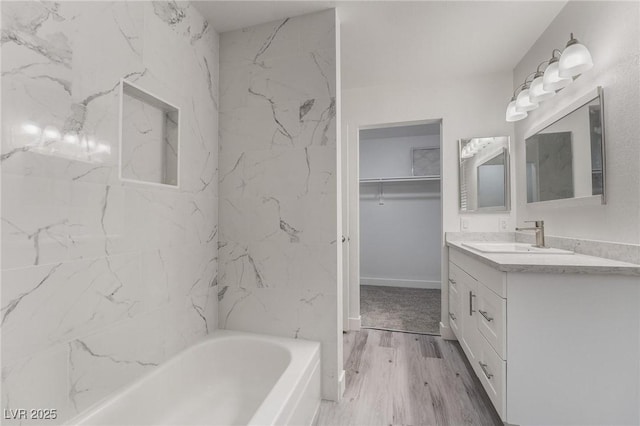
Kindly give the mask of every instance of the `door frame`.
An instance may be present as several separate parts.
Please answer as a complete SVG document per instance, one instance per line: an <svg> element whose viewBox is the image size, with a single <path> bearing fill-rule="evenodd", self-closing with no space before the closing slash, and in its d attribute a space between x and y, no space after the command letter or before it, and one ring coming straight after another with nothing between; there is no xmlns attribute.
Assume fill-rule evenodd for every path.
<svg viewBox="0 0 640 426"><path fill-rule="evenodd" d="M444 164L443 159L443 118L388 123L362 124L355 126L355 137L347 123L345 139L347 143L348 165L343 176L347 177L347 201L346 206L348 218L347 226L348 274L348 280L343 280L343 297L344 317L343 326L346 331L357 331L361 329L360 299L360 193L359 185L360 171L359 155L360 149L360 130L366 130L384 128L401 127L415 125L440 123L439 137L440 157L440 165ZM442 236L443 234L444 203L441 197L440 207L441 211L440 226ZM443 274L442 259L443 255L441 253L441 297L445 298L446 292L442 290ZM443 188L444 174L441 169L440 190L441 196L443 196ZM441 326L444 321L443 316L447 313L441 308Z"/></svg>

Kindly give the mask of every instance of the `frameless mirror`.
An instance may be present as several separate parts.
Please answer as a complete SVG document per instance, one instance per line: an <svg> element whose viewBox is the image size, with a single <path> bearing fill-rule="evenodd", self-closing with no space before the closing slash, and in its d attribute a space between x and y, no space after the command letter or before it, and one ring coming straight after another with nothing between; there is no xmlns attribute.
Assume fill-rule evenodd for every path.
<svg viewBox="0 0 640 426"><path fill-rule="evenodd" d="M595 92L586 96L558 114L560 119L550 119L551 123L525 139L526 149L526 185L528 203L594 196L601 196L604 204L605 174L604 159L603 93L601 87Z"/></svg>
<svg viewBox="0 0 640 426"><path fill-rule="evenodd" d="M179 169L179 109L161 100L129 82L123 80L121 86L120 175L122 180L173 186L178 186Z"/></svg>
<svg viewBox="0 0 640 426"><path fill-rule="evenodd" d="M499 137L459 139L459 178L460 212L482 212L493 211L500 212L509 211L510 207L509 180L509 158L510 150L509 137L503 136Z"/></svg>

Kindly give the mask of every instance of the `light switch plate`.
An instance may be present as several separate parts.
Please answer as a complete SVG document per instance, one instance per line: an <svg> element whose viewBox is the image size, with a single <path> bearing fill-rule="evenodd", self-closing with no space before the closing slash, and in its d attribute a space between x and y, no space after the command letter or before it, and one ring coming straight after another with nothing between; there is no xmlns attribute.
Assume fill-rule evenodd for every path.
<svg viewBox="0 0 640 426"><path fill-rule="evenodd" d="M469 222L467 218L461 218L461 230L463 230L464 231L469 229Z"/></svg>

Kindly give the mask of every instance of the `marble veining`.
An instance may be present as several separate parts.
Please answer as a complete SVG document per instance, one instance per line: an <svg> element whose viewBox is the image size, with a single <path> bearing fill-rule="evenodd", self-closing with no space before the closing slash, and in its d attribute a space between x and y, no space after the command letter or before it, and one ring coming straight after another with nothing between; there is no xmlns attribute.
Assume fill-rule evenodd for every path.
<svg viewBox="0 0 640 426"><path fill-rule="evenodd" d="M2 142L0 153L2 168L2 296L0 307L2 333L2 408L58 408L59 418L50 424L62 423L217 328L219 294L225 295L218 283L218 133L219 75L218 36L189 2L61 2L19 1L2 3L2 82ZM118 175L119 139L119 83L123 78L180 107L180 189L157 188L120 182ZM169 153L178 147L166 146Z"/></svg>
<svg viewBox="0 0 640 426"><path fill-rule="evenodd" d="M337 307L337 250L336 159L337 139L336 116L336 56L335 11L327 11L278 21L221 34L220 89L220 213L218 294L220 327L321 341L324 349L322 362L324 397L334 398L339 365L330 355L336 351Z"/></svg>

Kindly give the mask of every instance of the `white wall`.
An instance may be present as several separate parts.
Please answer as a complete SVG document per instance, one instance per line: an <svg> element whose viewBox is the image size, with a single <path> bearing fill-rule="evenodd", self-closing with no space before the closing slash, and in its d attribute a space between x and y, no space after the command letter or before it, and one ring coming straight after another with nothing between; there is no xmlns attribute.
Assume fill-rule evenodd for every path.
<svg viewBox="0 0 640 426"><path fill-rule="evenodd" d="M548 235L639 244L640 238L640 146L637 139L640 134L640 17L640 4L636 2L602 2L569 2L520 62L514 72L514 85L520 84L528 73L534 70L539 63L548 59L553 48L564 48L570 32L589 48L595 65L553 98L541 104L540 108L530 113L528 118L515 124L517 208L517 219L519 224L525 220L544 219ZM591 202L567 201L536 205L526 203L526 190L524 137L539 123L598 85L604 88L606 163L606 205L600 205L599 201Z"/></svg>
<svg viewBox="0 0 640 426"><path fill-rule="evenodd" d="M42 423L59 424L138 378L217 327L217 162L218 150L217 103L218 37L189 3L141 2L2 2L2 409L56 409L58 419ZM119 82L125 77L181 109L180 189L122 183L118 177ZM24 133L24 123L47 130L42 135L37 132ZM94 141L95 152L80 144L82 140Z"/></svg>
<svg viewBox="0 0 640 426"><path fill-rule="evenodd" d="M319 341L323 344L321 353L323 398L337 400L340 395L342 334L339 315L341 290L339 196L337 176L340 148L336 125L336 101L338 93L336 15L334 9L220 34L220 79L221 91L220 114L220 219L219 280L222 292L220 299L220 327Z"/></svg>
<svg viewBox="0 0 640 426"><path fill-rule="evenodd" d="M354 166L358 157L358 129L367 126L389 123L412 122L430 119L442 119L442 183L443 232L460 230L460 217L467 218L469 231L497 231L499 227L499 217L508 217L513 227L512 214L458 214L458 139L471 137L512 135L512 125L504 121L505 105L512 95L512 74L508 71L498 73L467 78L443 79L436 81L403 82L397 83L391 74L387 85L343 90L342 141L349 144L349 158ZM349 320L351 327L358 325L360 314L359 300L358 233L359 201L358 166L349 168L350 194L350 263ZM442 276L446 277L448 261L442 235L441 239L442 257ZM448 306L443 302L442 313L443 318L448 318ZM448 293L443 285L443 300L447 300Z"/></svg>
<svg viewBox="0 0 640 426"><path fill-rule="evenodd" d="M380 183L364 183L360 185L360 284L423 288L440 288L440 238L441 232L440 183L436 181L424 182L396 182L382 184L382 206L379 197ZM440 135L424 135L389 138L360 139L360 156L361 178L392 177L411 176L411 149L419 147L439 147Z"/></svg>
<svg viewBox="0 0 640 426"><path fill-rule="evenodd" d="M439 182L384 183L383 206L378 203L378 184L362 184L360 195L360 284L423 288L440 288L440 251L441 231L440 187Z"/></svg>

